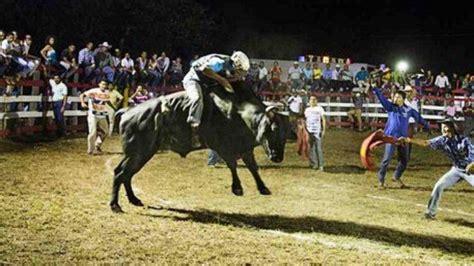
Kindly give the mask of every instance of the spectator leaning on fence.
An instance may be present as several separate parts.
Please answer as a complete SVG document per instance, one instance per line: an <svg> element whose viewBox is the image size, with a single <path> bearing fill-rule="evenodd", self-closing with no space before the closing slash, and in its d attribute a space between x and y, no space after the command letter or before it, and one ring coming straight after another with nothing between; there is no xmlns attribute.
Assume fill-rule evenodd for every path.
<svg viewBox="0 0 474 266"><path fill-rule="evenodd" d="M311 96L309 100L309 107L304 111L304 115L306 120L306 128L309 134L310 151L309 152L310 165L309 166L313 169L317 169L324 172L324 163L322 145L322 140L325 134L326 127L325 112L323 108L317 104L317 99L315 96Z"/></svg>
<svg viewBox="0 0 474 266"><path fill-rule="evenodd" d="M67 104L67 95L68 93L66 85L62 82L60 76L56 74L52 77L54 78L49 80L49 83L51 87L52 94L53 108L54 118L57 129L57 135L60 137L64 135L65 131L64 111Z"/></svg>
<svg viewBox="0 0 474 266"><path fill-rule="evenodd" d="M109 109L107 105L110 99L109 94L108 88L108 84L106 80L99 81L99 87L91 89L85 92L80 95L81 106L84 108L88 108L88 114L87 119L88 123L89 133L87 137L88 143L87 152L89 155L102 154L101 146L106 137L109 130L107 118L108 114L107 110ZM88 104L86 104L85 100L86 96L88 99Z"/></svg>
<svg viewBox="0 0 474 266"><path fill-rule="evenodd" d="M364 100L364 96L360 89L359 88L355 88L353 89L352 90L352 101L354 105L354 108L348 111L347 113L349 120L352 125L353 129L357 129L358 133L363 131L362 124L362 115Z"/></svg>

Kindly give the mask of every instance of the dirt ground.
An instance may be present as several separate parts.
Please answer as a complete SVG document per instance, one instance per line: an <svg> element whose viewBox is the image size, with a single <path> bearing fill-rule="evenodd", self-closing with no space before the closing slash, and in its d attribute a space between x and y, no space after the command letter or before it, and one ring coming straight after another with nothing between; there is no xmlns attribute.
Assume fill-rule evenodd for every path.
<svg viewBox="0 0 474 266"><path fill-rule="evenodd" d="M390 179L395 161L388 176L388 190L378 190L375 174L361 169L358 152L361 141L368 133L357 133L334 129L328 132L324 140L325 172L310 170L297 154L295 142L287 144L285 160L280 164L275 164L266 159L261 147L256 148L256 156L261 167L260 174L274 195L260 196L251 176L241 162L239 169L245 196L239 197L232 195L230 171L225 167L207 168L206 163L206 151L191 153L186 160L171 152L158 153L134 178L133 183L137 196L145 203L146 207L135 207L128 203L122 188L120 201L125 214L113 214L108 205L112 181L112 171L120 158L121 147L118 136L107 139L103 147L105 155L87 156L85 136L29 145L0 139L0 264L99 263L235 264L315 263L390 264L412 263L423 264L474 264L474 189L464 181L443 194L437 220L428 221L422 217L434 183L451 167L444 155L417 146L404 178L409 187L401 190ZM375 156L380 161L383 152L379 149Z"/></svg>

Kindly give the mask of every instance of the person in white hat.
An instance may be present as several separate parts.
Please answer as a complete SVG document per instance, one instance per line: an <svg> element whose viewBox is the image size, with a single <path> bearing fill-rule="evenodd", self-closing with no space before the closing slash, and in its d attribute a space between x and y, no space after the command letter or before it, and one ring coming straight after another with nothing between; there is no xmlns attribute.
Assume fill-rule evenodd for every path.
<svg viewBox="0 0 474 266"><path fill-rule="evenodd" d="M234 92L232 86L229 82L229 79L236 78L241 78L246 75L250 67L250 62L246 54L240 51L235 51L231 56L219 54L210 54L202 57L194 61L189 71L185 76L183 80L183 84L184 88L187 93L191 103L187 121L194 130L200 125L203 108L202 90L201 87L202 84L211 84L217 81L227 92L232 93Z"/></svg>
<svg viewBox="0 0 474 266"><path fill-rule="evenodd" d="M418 112L419 112L419 102L416 96L417 93L415 89L409 85L406 85L403 90L405 92L406 96L405 101L405 105L406 105L411 108ZM414 118L410 116L409 121L408 136L409 138L413 138L417 130L417 124ZM408 153L408 160L410 159L411 155L412 146L413 145L409 144Z"/></svg>

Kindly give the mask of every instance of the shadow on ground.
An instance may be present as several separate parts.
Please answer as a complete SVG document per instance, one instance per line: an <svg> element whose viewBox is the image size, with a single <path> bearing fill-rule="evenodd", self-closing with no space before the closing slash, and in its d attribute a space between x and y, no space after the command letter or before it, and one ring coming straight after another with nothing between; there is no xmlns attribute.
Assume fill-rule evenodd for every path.
<svg viewBox="0 0 474 266"><path fill-rule="evenodd" d="M149 207L149 209L170 211L181 215L175 216L164 213L160 214L147 213L142 215L152 217L170 219L181 221L189 221L207 224L229 225L243 228L247 227L265 230L277 230L289 233L321 233L333 235L361 238L385 243L397 246L406 246L435 249L451 253L474 256L474 242L473 240L433 235L426 235L415 233L401 231L385 227L325 219L313 216L295 217L288 217L276 215L255 215L227 213L202 209L198 210L190 210L171 208ZM450 222L466 226L473 226L472 222L453 220ZM427 225L433 222L427 220Z"/></svg>

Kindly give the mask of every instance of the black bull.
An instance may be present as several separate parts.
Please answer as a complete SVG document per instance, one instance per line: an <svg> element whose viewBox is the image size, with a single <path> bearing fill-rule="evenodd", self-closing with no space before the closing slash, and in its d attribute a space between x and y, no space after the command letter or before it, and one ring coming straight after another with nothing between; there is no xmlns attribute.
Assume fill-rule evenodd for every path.
<svg viewBox="0 0 474 266"><path fill-rule="evenodd" d="M289 127L287 117L266 107L243 82L233 82L235 93L231 94L225 92L223 88L217 85L203 88L204 109L201 124L197 133L202 147L198 148L192 148L192 129L186 121L190 105L190 101L185 92L179 92L166 96L147 101L123 113L120 124L124 156L114 171L112 194L110 205L112 210L118 212L122 211L118 203L118 195L121 184L124 185L129 202L136 206L143 206L141 200L136 197L131 186L131 179L153 156L160 149L170 149L184 157L191 151L208 147L218 153L226 163L232 174L232 192L236 195L243 195L243 190L237 172L237 160L241 157L254 178L259 192L264 195L271 195L270 191L259 176L258 167L253 154L254 147L262 144L267 155L273 162L282 162L284 155L284 148Z"/></svg>

